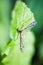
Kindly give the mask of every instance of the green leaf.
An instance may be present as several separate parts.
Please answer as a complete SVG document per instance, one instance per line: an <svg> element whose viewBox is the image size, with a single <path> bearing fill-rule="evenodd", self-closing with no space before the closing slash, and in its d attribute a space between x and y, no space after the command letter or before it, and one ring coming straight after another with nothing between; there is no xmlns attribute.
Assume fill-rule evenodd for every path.
<svg viewBox="0 0 43 65"><path fill-rule="evenodd" d="M17 1L17 2L12 13L12 17L11 26L12 36L15 38L13 39L17 38L17 29L20 30L22 30L29 25L35 21L34 16L30 9L31 8L28 8L26 4L21 1Z"/></svg>
<svg viewBox="0 0 43 65"><path fill-rule="evenodd" d="M11 49L6 58L4 58L2 62L4 65L28 65L29 64L30 65L31 59L34 53L34 42L35 42L35 38L32 32L28 30L24 30L22 34L22 39L24 44L24 51L22 53L20 49L20 35L18 35L18 38L17 38L17 34L19 33L17 32L17 28L18 30L23 30L26 27L32 23L33 23L33 21L35 21L33 13L31 12L31 10L28 8L25 3L21 2L21 1L17 1L16 5L15 6L14 10L13 10L13 13L12 13L12 21L11 21L11 33L12 33L13 38L12 41L14 40L14 42L12 42L12 44L14 43L14 46L12 47L12 45L11 45ZM8 51L6 50L6 55ZM16 38L17 38L17 39ZM15 40L16 39L16 40Z"/></svg>
<svg viewBox="0 0 43 65"><path fill-rule="evenodd" d="M20 41L19 37L20 39L19 35L18 38L15 42L15 45L12 49L7 57L3 59L2 63L5 65L28 65L29 64L30 65L31 59L34 53L34 46L35 38L32 32L30 31L24 31L23 34L23 38L22 36L24 45L24 50L25 51L21 52L20 47Z"/></svg>
<svg viewBox="0 0 43 65"><path fill-rule="evenodd" d="M26 4L21 1L17 1L17 2L15 6L14 11L16 12L17 18L17 27L19 30L23 29L33 22L35 21L34 16L30 9L31 8L28 8Z"/></svg>
<svg viewBox="0 0 43 65"><path fill-rule="evenodd" d="M11 25L11 38L13 33L14 40L17 33L17 17L15 11L14 11L12 16Z"/></svg>

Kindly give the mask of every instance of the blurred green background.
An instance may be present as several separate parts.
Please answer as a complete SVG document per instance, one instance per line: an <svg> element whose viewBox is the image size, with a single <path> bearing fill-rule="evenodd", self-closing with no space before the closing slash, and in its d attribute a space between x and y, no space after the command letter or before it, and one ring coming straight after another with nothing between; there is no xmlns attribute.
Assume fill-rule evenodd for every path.
<svg viewBox="0 0 43 65"><path fill-rule="evenodd" d="M31 60L32 60L31 64L34 65L43 65L43 0L21 0L24 1L34 14L35 18L37 22L37 25L31 30L34 32L36 40L35 45L35 53ZM11 17L11 13L15 4L16 0L0 0L0 62L2 60L1 57L2 48L3 50L4 48L7 44L5 43L9 43L8 42L10 39L10 25ZM1 64L0 63L0 65L1 65Z"/></svg>

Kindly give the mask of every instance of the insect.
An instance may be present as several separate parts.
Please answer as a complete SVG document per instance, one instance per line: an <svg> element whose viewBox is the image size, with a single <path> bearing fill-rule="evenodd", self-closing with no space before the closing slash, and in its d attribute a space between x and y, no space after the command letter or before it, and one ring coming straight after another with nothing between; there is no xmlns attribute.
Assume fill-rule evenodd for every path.
<svg viewBox="0 0 43 65"><path fill-rule="evenodd" d="M23 53L24 49L24 44L22 40L22 33L24 30L28 30L34 27L37 23L35 20L33 23L32 23L22 30L18 30L17 28L17 31L20 35L20 49Z"/></svg>

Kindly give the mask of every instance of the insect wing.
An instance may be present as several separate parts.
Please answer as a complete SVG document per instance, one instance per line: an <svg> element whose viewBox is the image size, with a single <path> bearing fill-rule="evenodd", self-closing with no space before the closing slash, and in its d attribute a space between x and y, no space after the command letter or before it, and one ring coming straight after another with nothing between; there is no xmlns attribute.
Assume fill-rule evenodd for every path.
<svg viewBox="0 0 43 65"><path fill-rule="evenodd" d="M24 30L28 30L34 27L37 23L36 21L32 23L25 28L24 29Z"/></svg>

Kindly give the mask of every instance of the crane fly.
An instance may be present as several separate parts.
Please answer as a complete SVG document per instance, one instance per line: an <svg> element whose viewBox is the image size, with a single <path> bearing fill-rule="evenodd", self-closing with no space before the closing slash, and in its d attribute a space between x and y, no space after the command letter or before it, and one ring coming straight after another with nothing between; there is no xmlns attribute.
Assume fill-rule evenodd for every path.
<svg viewBox="0 0 43 65"><path fill-rule="evenodd" d="M20 50L23 51L24 51L24 46L22 38L22 33L24 30L28 30L34 27L37 23L38 22L34 22L32 23L22 30L18 30L17 28L17 30L20 35Z"/></svg>

